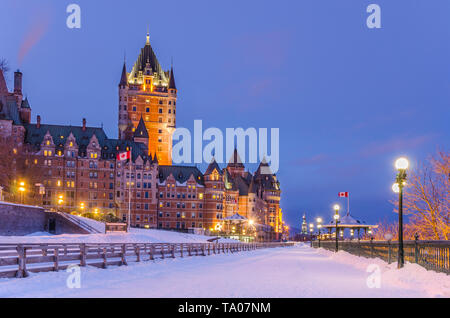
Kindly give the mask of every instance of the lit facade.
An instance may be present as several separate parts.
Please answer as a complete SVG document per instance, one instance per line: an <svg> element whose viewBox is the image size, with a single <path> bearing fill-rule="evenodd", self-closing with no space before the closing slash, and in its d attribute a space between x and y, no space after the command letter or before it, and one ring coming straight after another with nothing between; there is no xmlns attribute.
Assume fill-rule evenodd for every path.
<svg viewBox="0 0 450 318"><path fill-rule="evenodd" d="M253 174L245 170L236 149L226 168L220 168L214 159L203 173L195 167L171 165L172 135L176 125L176 109L177 91L172 67L169 71L163 71L151 47L147 35L147 41L131 71L127 71L124 63L119 84L118 139L109 139L101 127L90 127L84 118L80 126L50 125L42 123L40 115L36 117L36 123L31 123L31 108L28 100L22 97L22 73L15 72L14 92L9 92L2 73L0 73L0 136L11 137L15 148L32 155L31 164L36 166L41 173L30 180L30 191L39 192L38 203L49 209L58 209L70 212L112 213L123 221L128 221L128 207L131 206L131 225L137 227L175 229L181 230L196 229L215 231L225 218L237 214L269 229L271 233L259 239L279 239L283 230L282 215L280 205L281 190L279 182L274 174L268 172L268 165L264 160ZM131 160L121 161L116 160L117 153L131 150Z"/></svg>

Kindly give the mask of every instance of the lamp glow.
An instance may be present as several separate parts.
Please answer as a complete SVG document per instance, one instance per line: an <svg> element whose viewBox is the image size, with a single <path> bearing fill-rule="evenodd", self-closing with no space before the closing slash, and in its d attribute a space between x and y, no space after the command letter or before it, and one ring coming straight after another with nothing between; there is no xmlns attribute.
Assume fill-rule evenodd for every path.
<svg viewBox="0 0 450 318"><path fill-rule="evenodd" d="M400 192L399 185L398 183L394 183L392 186L392 190L394 193L398 193Z"/></svg>
<svg viewBox="0 0 450 318"><path fill-rule="evenodd" d="M396 169L400 170L404 170L408 169L409 163L407 159L403 157L396 159L395 165Z"/></svg>
<svg viewBox="0 0 450 318"><path fill-rule="evenodd" d="M339 211L340 210L340 206L337 204L335 204L333 208L334 208L335 211Z"/></svg>

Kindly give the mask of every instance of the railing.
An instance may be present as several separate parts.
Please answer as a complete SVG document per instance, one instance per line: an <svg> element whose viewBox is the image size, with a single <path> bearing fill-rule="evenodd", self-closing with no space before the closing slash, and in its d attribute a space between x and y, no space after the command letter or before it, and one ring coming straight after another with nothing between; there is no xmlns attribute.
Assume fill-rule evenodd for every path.
<svg viewBox="0 0 450 318"><path fill-rule="evenodd" d="M87 223L72 215L64 212L56 212L60 215L71 222L76 224L80 227L89 232L92 234L103 233L93 227Z"/></svg>
<svg viewBox="0 0 450 318"><path fill-rule="evenodd" d="M404 257L406 262L419 264L429 270L450 274L450 241L424 241L414 240L412 241L404 241ZM382 259L389 263L397 262L398 242L390 241L339 241L338 244L339 249L359 256ZM336 245L335 241L320 241L320 247L334 251ZM313 241L313 247L319 247L319 241Z"/></svg>
<svg viewBox="0 0 450 318"><path fill-rule="evenodd" d="M125 265L129 262L136 262L168 258L191 256L204 256L225 253L233 253L264 248L291 246L295 243L178 243L174 244L168 243L77 243L73 244L0 244L0 277L27 277L29 272L42 272L63 270L72 265L85 266L93 266L103 268L113 265Z"/></svg>

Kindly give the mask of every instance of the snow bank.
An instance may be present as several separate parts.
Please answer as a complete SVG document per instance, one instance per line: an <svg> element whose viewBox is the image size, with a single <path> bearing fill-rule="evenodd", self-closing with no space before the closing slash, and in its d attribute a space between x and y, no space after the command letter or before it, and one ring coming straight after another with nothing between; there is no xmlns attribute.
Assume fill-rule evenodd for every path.
<svg viewBox="0 0 450 318"><path fill-rule="evenodd" d="M28 236L0 236L0 243L196 243L206 243L208 239L212 238L211 236L197 235L163 230L149 229L136 229L132 228L129 233L87 234L89 235L79 234L71 234L53 235L43 232L34 233ZM219 242L237 242L236 240L226 239L220 239Z"/></svg>
<svg viewBox="0 0 450 318"><path fill-rule="evenodd" d="M381 259L377 258L368 258L356 256L344 251L340 251L336 253L323 249L317 249L318 253L327 257L334 262L351 266L357 269L366 271L371 264L378 265L381 271L381 285L387 285L405 289L420 290L425 292L428 297L450 297L450 276L443 273L439 273L434 271L428 270L417 264L406 263L403 269L397 269L397 262L389 264Z"/></svg>

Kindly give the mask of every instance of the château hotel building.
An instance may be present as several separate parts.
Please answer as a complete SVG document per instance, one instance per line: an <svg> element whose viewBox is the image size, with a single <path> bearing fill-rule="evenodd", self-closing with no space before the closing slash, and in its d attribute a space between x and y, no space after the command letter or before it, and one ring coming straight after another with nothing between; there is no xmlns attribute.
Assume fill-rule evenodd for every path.
<svg viewBox="0 0 450 318"><path fill-rule="evenodd" d="M172 135L176 127L177 90L173 67L169 71L162 68L151 45L147 34L146 42L130 71L124 62L118 88L118 139L110 139L101 127L90 127L85 119L77 126L45 124L38 114L35 123L31 123L31 107L28 100L22 97L22 72L14 72L14 90L9 92L3 74L0 69L0 137L9 139L14 145L14 152L27 152L33 157L31 164L36 166L40 173L28 190L39 192L39 203L49 209L61 209L68 212L84 210L102 213L112 213L124 221L128 221L129 188L131 187L131 225L135 227L177 229L214 229L226 218L238 214L268 229L271 238L280 238L283 226L280 204L280 184L275 175L261 168L268 165L263 161L253 174L247 171L242 163L236 150L226 167L222 168L213 160L204 173L194 166L172 166ZM116 153L131 150L131 160L116 161ZM7 189L8 185L0 185Z"/></svg>

